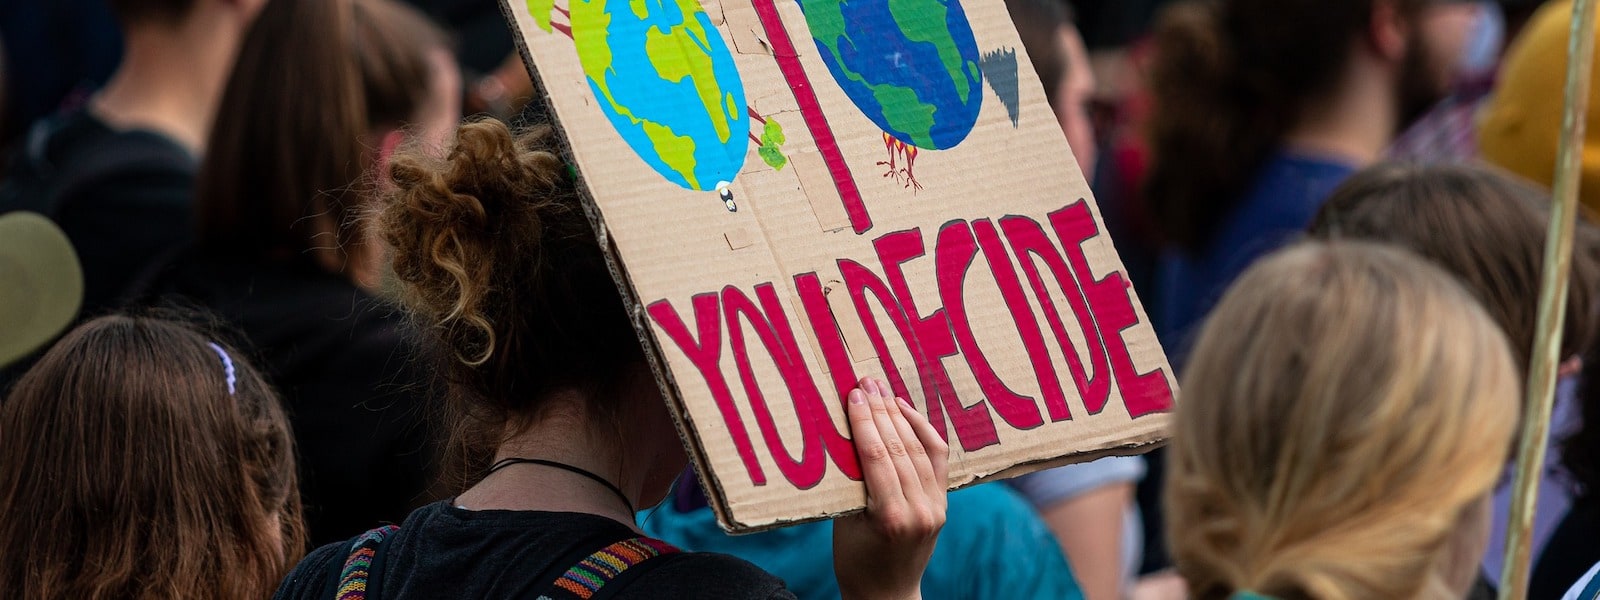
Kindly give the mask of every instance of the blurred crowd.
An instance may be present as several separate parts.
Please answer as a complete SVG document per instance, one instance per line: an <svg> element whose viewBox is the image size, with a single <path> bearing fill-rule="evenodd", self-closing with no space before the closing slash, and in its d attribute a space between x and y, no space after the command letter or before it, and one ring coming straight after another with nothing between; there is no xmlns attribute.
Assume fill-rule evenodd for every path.
<svg viewBox="0 0 1600 600"><path fill-rule="evenodd" d="M1182 384L1170 445L1142 457L1108 457L945 493L947 448L922 415L870 378L843 400L869 494L865 513L735 537L724 533L683 449L567 165L496 0L28 0L0 4L0 507L0 598L706 598L1282 600L1493 598L1502 582L1522 393L1535 349L1537 304L1561 124L1572 0L1004 0L1119 255ZM1530 599L1600 598L1600 230L1600 157L1585 154L1556 400L1533 526Z"/></svg>

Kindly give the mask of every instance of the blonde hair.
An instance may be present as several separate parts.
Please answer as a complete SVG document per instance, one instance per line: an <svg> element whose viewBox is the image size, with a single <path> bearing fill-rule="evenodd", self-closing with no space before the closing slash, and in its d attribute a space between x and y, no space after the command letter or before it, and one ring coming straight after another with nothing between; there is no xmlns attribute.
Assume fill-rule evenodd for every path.
<svg viewBox="0 0 1600 600"><path fill-rule="evenodd" d="M1226 294L1206 324L1184 376L1165 491L1169 534L1178 566L1196 600L1221 599L1243 589L1284 599L1346 600L1460 597L1452 581L1461 553L1455 530L1475 516L1504 464L1517 419L1518 380L1505 336L1472 297L1446 273L1399 249L1355 242L1308 242L1283 251L1251 267Z"/></svg>

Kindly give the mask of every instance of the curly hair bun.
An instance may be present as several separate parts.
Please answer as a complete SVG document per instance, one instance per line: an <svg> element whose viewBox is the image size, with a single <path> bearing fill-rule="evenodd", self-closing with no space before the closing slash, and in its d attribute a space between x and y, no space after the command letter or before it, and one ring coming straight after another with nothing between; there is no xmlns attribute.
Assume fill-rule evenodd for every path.
<svg viewBox="0 0 1600 600"><path fill-rule="evenodd" d="M508 423L525 423L537 417L548 392L566 388L601 390L643 362L643 352L567 163L552 150L550 128L539 127L518 135L498 120L483 120L463 125L443 159L416 146L400 150L390 162L391 190L378 215L377 232L390 247L401 299L425 333L425 342L439 359L435 368L450 385L454 415L453 449L467 469L507 431ZM616 402L604 393L591 393L596 402Z"/></svg>
<svg viewBox="0 0 1600 600"><path fill-rule="evenodd" d="M481 365L492 356L496 342L497 300L507 300L504 288L497 290L496 270L527 259L537 264L547 214L572 206L573 194L562 159L536 145L548 135L547 128L515 137L501 121L487 120L463 125L448 156L441 160L419 151L398 152L390 164L390 179L397 189L379 216L380 234L393 250L393 268L404 289L405 302L428 326L443 331L446 342L467 365Z"/></svg>

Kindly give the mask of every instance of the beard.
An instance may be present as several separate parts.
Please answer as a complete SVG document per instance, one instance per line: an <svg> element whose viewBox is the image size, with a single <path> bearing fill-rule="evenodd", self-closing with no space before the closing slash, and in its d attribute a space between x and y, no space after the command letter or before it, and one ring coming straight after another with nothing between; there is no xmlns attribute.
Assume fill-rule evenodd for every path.
<svg viewBox="0 0 1600 600"><path fill-rule="evenodd" d="M1447 68L1441 64L1447 62L1439 58L1425 42L1420 28L1414 28L1407 42L1408 46L1402 63L1396 88L1399 119L1396 124L1396 134L1407 129L1449 94L1450 88L1446 74Z"/></svg>

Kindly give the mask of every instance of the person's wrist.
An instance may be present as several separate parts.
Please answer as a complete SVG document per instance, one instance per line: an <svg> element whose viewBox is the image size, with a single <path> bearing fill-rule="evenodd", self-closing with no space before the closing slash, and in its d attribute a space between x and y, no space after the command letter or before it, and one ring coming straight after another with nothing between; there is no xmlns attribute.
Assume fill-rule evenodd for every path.
<svg viewBox="0 0 1600 600"><path fill-rule="evenodd" d="M853 586L847 586L841 583L841 600L922 600L919 583L904 590L893 590L875 589L863 590Z"/></svg>

